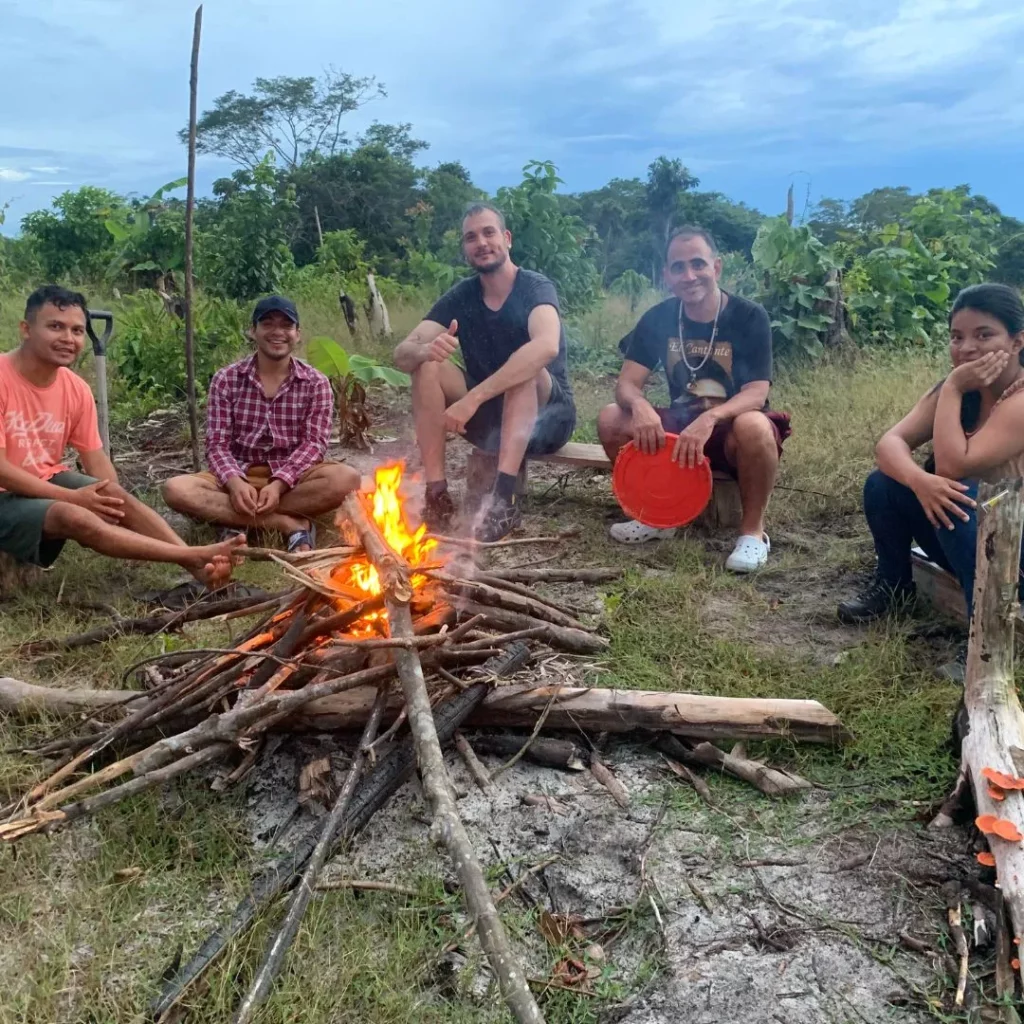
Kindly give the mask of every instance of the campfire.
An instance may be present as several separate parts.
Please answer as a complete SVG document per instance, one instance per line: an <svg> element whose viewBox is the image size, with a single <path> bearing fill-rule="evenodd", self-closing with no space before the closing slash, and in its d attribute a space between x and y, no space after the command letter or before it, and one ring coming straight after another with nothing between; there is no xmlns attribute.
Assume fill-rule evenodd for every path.
<svg viewBox="0 0 1024 1024"><path fill-rule="evenodd" d="M523 972L519 969L457 809L442 750L453 739L482 789L491 779L458 727L465 723L534 728L512 763L535 743L553 765L583 767L572 741L539 740L541 728L622 732L641 728L687 738L667 750L672 758L728 771L783 793L808 784L697 741L729 736L740 739L779 735L815 742L841 742L845 732L836 718L816 702L718 698L676 693L604 690L565 685L567 661L604 654L609 642L561 601L538 592L538 583L602 583L621 575L616 570L481 566L497 548L564 543L565 536L506 540L493 545L431 537L422 526L413 529L403 491L403 465L378 468L372 493L348 496L337 517L349 545L292 556L251 548L246 555L275 560L293 587L268 599L225 599L161 617L121 621L76 637L25 644L21 653L36 655L107 639L119 631L158 632L203 618L260 617L232 647L168 652L131 669L145 689L80 700L70 706L94 708L77 730L29 753L57 759L49 774L0 815L0 843L56 829L199 767L229 762L213 784L219 790L236 783L254 766L268 733L363 727L344 785L326 819L316 822L286 856L254 881L252 894L169 982L152 1008L155 1020L170 1010L229 940L251 924L257 911L291 888L291 904L235 1020L247 1021L269 991L327 858L418 768L439 835L453 859L473 922L505 999L518 1021L542 1021ZM563 678L552 685L494 686L527 664L560 659ZM621 803L613 776L593 751L589 769ZM20 700L45 702L55 691L20 683ZM67 708L59 694L50 706Z"/></svg>

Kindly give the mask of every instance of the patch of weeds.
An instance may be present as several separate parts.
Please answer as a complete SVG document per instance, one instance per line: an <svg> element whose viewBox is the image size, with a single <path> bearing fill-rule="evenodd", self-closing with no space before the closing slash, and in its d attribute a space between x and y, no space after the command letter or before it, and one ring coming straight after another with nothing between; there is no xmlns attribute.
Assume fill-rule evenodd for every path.
<svg viewBox="0 0 1024 1024"><path fill-rule="evenodd" d="M773 762L781 762L834 792L829 807L838 824L849 824L857 815L891 806L896 816L908 816L902 808L909 801L928 801L941 795L954 772L948 749L949 724L960 695L960 688L934 677L917 643L898 630L880 628L868 634L868 640L835 665L822 666L806 658L795 658L709 633L703 624L703 604L717 588L737 585L706 566L695 543L682 543L655 556L661 561L674 560L672 567L654 577L633 572L622 585L622 597L610 619L611 649L607 685L658 690L676 690L725 696L816 699L837 714L852 735L852 741L839 750L776 739L757 748ZM737 795L747 787L716 779L715 785L730 785Z"/></svg>

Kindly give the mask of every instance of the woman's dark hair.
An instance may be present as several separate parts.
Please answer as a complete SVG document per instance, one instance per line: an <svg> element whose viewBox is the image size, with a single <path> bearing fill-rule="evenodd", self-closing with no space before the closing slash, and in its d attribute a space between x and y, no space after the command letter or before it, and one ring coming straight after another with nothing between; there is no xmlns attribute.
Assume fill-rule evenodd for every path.
<svg viewBox="0 0 1024 1024"><path fill-rule="evenodd" d="M1024 332L1024 303L1018 290L1007 285L990 283L982 283L965 288L957 296L950 311L949 318L950 324L956 313L964 309L969 309L986 314L1000 321L1011 336Z"/></svg>

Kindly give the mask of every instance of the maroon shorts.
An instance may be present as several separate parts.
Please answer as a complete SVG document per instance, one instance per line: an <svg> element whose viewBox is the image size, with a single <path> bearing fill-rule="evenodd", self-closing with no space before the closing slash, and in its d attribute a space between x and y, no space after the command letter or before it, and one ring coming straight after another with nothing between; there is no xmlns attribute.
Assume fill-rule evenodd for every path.
<svg viewBox="0 0 1024 1024"><path fill-rule="evenodd" d="M735 476L736 470L726 457L726 441L732 430L732 422L717 424L705 445L704 452L713 471L719 471ZM679 408L672 407L656 409L666 432L678 434L691 422L696 418L699 413L690 414ZM779 455L781 456L784 442L792 432L789 413L765 409L764 414L772 425Z"/></svg>

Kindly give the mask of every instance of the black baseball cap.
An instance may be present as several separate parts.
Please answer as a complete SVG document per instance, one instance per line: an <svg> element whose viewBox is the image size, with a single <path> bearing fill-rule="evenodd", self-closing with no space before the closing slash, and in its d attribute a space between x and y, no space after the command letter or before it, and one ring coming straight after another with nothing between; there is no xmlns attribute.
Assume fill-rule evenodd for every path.
<svg viewBox="0 0 1024 1024"><path fill-rule="evenodd" d="M260 300L253 309L252 321L254 325L271 313L276 312L284 313L297 327L299 324L299 315L295 304L289 299L279 295L271 295Z"/></svg>

